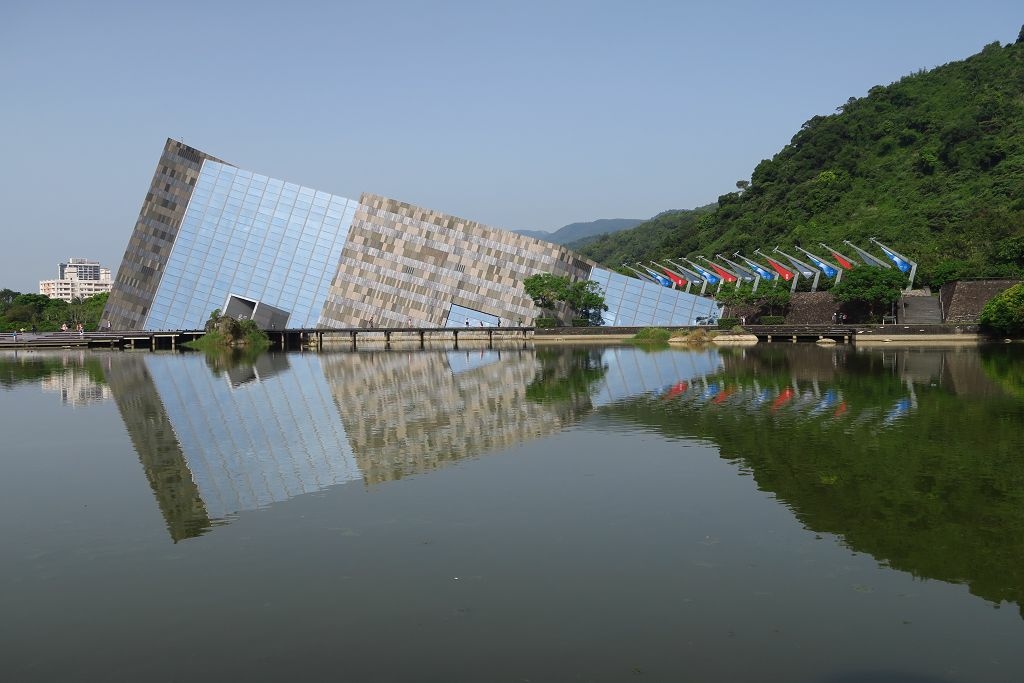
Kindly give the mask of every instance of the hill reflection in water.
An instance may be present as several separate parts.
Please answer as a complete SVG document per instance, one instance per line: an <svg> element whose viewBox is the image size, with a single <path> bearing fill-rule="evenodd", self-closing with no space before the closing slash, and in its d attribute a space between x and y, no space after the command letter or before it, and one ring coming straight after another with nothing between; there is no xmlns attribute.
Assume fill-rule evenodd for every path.
<svg viewBox="0 0 1024 683"><path fill-rule="evenodd" d="M49 354L0 358L4 386L37 382L47 392L55 379L109 386L174 542L196 536L242 512L357 480L367 486L428 472L461 460L498 452L578 426L583 429L627 429L674 440L707 442L790 510L810 530L838 535L848 547L915 576L960 583L988 601L1022 603L1024 584L1024 409L1019 348L859 350L780 344L733 350L647 351L630 348L571 348L450 351L362 351L354 353L266 355L246 364L210 364L199 354Z"/></svg>
<svg viewBox="0 0 1024 683"><path fill-rule="evenodd" d="M1024 406L1013 394L1014 379L990 368L1020 368L1018 349L902 350L857 351L846 347L823 349L807 345L773 345L722 353L723 370L693 381L668 384L660 391L614 407L614 419L636 423L678 439L706 439L794 512L807 529L839 535L849 547L916 576L967 584L972 592L997 604L1005 600L1021 606L1024 593L1024 422Z"/></svg>

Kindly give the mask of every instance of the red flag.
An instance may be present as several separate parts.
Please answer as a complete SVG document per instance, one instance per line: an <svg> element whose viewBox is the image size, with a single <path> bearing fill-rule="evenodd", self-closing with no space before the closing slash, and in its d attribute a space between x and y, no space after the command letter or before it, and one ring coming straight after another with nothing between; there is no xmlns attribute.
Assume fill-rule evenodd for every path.
<svg viewBox="0 0 1024 683"><path fill-rule="evenodd" d="M711 402L715 404L720 404L736 391L736 385L731 387L727 387L717 394Z"/></svg>
<svg viewBox="0 0 1024 683"><path fill-rule="evenodd" d="M669 389L662 398L667 399L673 398L686 392L689 383L685 381L679 381L671 387Z"/></svg>
<svg viewBox="0 0 1024 683"><path fill-rule="evenodd" d="M787 387L782 390L771 406L771 411L774 412L776 411L792 399L797 394L791 387Z"/></svg>
<svg viewBox="0 0 1024 683"><path fill-rule="evenodd" d="M779 263L771 258L765 257L769 264L779 275L782 279L788 282L793 279L794 273L784 267Z"/></svg>
<svg viewBox="0 0 1024 683"><path fill-rule="evenodd" d="M708 262L718 275L722 278L724 282L728 283L737 282L737 277L728 271L723 268L712 262L708 261Z"/></svg>
<svg viewBox="0 0 1024 683"><path fill-rule="evenodd" d="M676 286L683 287L687 284L687 280L684 279L668 270L663 268L664 273Z"/></svg>
<svg viewBox="0 0 1024 683"><path fill-rule="evenodd" d="M853 264L835 251L831 251L832 256L837 262L840 265L847 270L851 270L854 266Z"/></svg>

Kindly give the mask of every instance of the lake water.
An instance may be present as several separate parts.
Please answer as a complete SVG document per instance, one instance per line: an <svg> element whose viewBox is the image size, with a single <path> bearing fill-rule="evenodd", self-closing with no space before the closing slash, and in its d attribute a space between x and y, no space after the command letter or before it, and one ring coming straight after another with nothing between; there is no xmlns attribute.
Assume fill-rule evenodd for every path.
<svg viewBox="0 0 1024 683"><path fill-rule="evenodd" d="M777 343L735 350L646 350L618 347L524 347L295 353L226 362L195 354L65 352L0 354L0 615L0 679L7 681L351 680L356 681L1019 681L1024 679L1024 358L1021 347L868 350Z"/></svg>

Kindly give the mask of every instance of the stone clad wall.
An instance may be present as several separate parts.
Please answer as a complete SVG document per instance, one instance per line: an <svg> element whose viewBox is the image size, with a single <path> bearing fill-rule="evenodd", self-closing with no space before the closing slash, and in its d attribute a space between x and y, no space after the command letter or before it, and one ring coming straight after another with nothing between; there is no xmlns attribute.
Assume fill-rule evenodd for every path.
<svg viewBox="0 0 1024 683"><path fill-rule="evenodd" d="M978 322L984 305L994 297L1020 281L1013 279L987 279L985 280L964 280L948 283L941 288L940 295L944 322L948 324L970 324Z"/></svg>
<svg viewBox="0 0 1024 683"><path fill-rule="evenodd" d="M786 324L828 324L832 322L832 314L838 310L839 306L830 292L796 292L792 295L789 310L786 316Z"/></svg>
<svg viewBox="0 0 1024 683"><path fill-rule="evenodd" d="M168 138L116 276L102 319L108 321L113 329L138 329L142 327L153 301L204 160L220 161L214 157L175 140Z"/></svg>
<svg viewBox="0 0 1024 683"><path fill-rule="evenodd" d="M367 326L372 319L375 326L404 326L409 319L417 326L444 326L452 304L495 316L506 322L517 320L531 323L538 311L521 284L526 277L545 271L578 279L586 279L595 265L563 247L384 197L364 193L354 219L320 321L328 327Z"/></svg>

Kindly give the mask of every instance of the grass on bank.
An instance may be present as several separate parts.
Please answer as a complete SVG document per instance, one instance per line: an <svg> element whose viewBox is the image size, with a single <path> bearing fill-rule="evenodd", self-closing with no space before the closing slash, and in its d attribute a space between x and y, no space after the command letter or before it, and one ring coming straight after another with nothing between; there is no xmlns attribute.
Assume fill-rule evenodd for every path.
<svg viewBox="0 0 1024 683"><path fill-rule="evenodd" d="M669 339L673 336L673 333L666 329L654 327L640 329L629 341L639 344L667 344Z"/></svg>
<svg viewBox="0 0 1024 683"><path fill-rule="evenodd" d="M243 347L254 352L261 352L269 348L270 342L266 333L258 327L254 321L250 320L237 321L229 318L219 318L216 324L208 327L204 335L194 341L186 342L183 346L191 349L209 352L217 352L232 348Z"/></svg>

